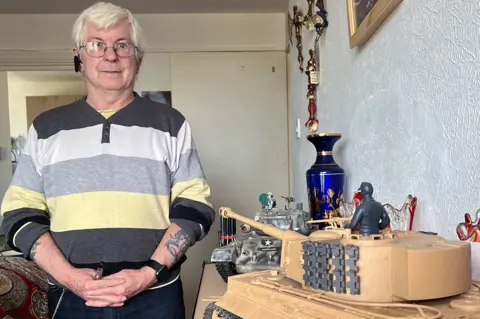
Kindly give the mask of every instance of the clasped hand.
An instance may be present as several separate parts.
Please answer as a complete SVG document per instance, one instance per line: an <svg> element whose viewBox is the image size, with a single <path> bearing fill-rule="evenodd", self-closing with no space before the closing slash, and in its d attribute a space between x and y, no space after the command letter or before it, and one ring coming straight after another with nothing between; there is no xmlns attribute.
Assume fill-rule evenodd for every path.
<svg viewBox="0 0 480 319"><path fill-rule="evenodd" d="M76 269L74 279L67 287L73 292L85 300L87 306L96 307L118 307L123 306L126 300L138 294L148 288L154 281L155 276L144 269L136 270L124 270L98 280L94 280L95 271L90 269Z"/></svg>

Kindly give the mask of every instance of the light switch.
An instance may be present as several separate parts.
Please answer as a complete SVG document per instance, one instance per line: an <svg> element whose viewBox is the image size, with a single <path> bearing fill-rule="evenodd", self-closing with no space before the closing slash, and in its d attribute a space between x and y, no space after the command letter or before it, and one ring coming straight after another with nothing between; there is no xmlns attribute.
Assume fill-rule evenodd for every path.
<svg viewBox="0 0 480 319"><path fill-rule="evenodd" d="M7 151L5 147L1 147L0 145L0 161L1 161L5 160Z"/></svg>

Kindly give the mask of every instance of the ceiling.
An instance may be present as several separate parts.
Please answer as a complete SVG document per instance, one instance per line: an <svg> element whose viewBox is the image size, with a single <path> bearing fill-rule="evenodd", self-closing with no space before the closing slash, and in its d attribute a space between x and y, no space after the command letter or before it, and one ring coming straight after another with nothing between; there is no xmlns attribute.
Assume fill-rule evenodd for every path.
<svg viewBox="0 0 480 319"><path fill-rule="evenodd" d="M114 3L129 9L134 13L148 13L152 14L159 13L169 14L174 13L283 13L287 12L288 6L288 0L143 0L139 1L127 0L115 0ZM0 0L0 14L10 13L17 14L77 14L90 5L98 1L95 0Z"/></svg>
<svg viewBox="0 0 480 319"><path fill-rule="evenodd" d="M82 76L72 71L18 71L14 72L8 72L9 79L15 80L26 81L42 82L63 81L83 81Z"/></svg>

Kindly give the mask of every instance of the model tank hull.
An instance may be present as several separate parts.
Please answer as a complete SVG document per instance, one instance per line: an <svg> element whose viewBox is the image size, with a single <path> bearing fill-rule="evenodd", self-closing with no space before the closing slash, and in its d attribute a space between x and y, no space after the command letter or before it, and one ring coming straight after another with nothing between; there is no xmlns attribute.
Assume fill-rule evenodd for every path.
<svg viewBox="0 0 480 319"><path fill-rule="evenodd" d="M280 269L291 279L302 285L305 289L347 301L387 303L401 301L415 301L445 298L466 292L471 286L471 248L469 243L449 240L430 233L384 229L378 234L368 236L360 234L350 229L337 228L315 231L308 236L292 231L279 229L271 225L267 225L256 222L235 213L229 208L220 208L220 214L225 217L232 217L262 231L270 236L282 240ZM329 222L339 223L342 219L338 218Z"/></svg>
<svg viewBox="0 0 480 319"><path fill-rule="evenodd" d="M447 240L439 236L407 231L389 231L384 234L369 236L347 235L340 238L327 238L328 231L318 232L325 238L311 238L307 240L291 240L285 244L284 257L283 268L289 278L296 280L304 285L304 289L314 290L339 299L366 302L386 302L428 300L448 297L460 294L468 290L471 285L471 252L469 243Z"/></svg>
<svg viewBox="0 0 480 319"><path fill-rule="evenodd" d="M480 283L474 283L466 293L448 298L426 302L406 303L372 303L343 300L317 292L303 290L299 283L287 278L284 273L273 271L265 271L234 276L229 278L227 292L216 302L207 307L204 318L247 319L267 318L272 319L393 319L407 318L440 319L480 319Z"/></svg>

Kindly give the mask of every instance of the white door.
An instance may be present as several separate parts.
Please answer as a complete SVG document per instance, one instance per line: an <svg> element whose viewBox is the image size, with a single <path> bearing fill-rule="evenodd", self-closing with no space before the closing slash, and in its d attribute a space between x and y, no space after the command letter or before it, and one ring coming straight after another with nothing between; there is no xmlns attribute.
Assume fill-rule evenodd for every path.
<svg viewBox="0 0 480 319"><path fill-rule="evenodd" d="M184 114L191 125L195 140L205 172L212 189L212 201L216 210L222 206L228 206L238 213L251 217L261 208L258 196L264 192L273 192L279 204L283 206L282 196L289 196L287 99L286 80L286 55L282 52L244 52L240 53L189 53L173 54L171 73L173 106ZM211 252L218 244L219 214L216 221L208 236L188 252L188 260L183 268L182 274L185 290L185 301L188 312L187 317L191 317L191 310L194 304L203 260L209 260Z"/></svg>
<svg viewBox="0 0 480 319"><path fill-rule="evenodd" d="M9 110L8 91L8 81L7 72L0 72L0 204L3 199L5 193L11 181L12 177L11 151L10 132Z"/></svg>

